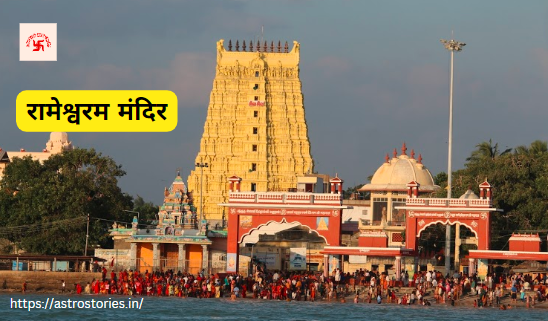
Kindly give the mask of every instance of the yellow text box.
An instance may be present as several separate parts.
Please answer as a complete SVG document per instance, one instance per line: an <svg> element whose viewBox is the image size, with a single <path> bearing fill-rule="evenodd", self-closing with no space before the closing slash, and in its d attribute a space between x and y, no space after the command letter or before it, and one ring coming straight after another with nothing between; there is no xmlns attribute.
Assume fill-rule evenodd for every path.
<svg viewBox="0 0 548 321"><path fill-rule="evenodd" d="M29 90L21 92L17 97L16 106L16 121L20 130L27 132L168 132L176 128L178 114L177 97L173 92L165 90L123 90L119 91L109 90Z"/></svg>

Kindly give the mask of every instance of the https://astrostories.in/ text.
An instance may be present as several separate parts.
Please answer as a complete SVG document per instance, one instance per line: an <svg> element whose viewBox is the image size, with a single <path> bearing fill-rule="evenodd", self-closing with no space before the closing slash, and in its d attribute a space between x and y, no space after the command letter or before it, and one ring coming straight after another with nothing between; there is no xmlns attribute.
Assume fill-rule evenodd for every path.
<svg viewBox="0 0 548 321"><path fill-rule="evenodd" d="M94 299L84 300L64 299L60 300L53 297L49 297L45 300L39 300L17 299L10 298L10 309L24 309L30 311L36 309L47 309L51 310L56 309L141 309L144 297L139 300L133 300L129 298L126 300L113 300L109 298L108 300L98 300Z"/></svg>

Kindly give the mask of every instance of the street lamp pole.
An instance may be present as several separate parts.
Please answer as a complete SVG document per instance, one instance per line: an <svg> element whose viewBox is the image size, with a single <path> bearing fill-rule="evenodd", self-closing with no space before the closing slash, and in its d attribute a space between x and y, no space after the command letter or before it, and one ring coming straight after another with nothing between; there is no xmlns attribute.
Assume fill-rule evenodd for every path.
<svg viewBox="0 0 548 321"><path fill-rule="evenodd" d="M87 220L86 235L85 249L84 256L87 256L88 245L89 233L89 227L90 217L88 212L87 216Z"/></svg>
<svg viewBox="0 0 548 321"><path fill-rule="evenodd" d="M208 163L203 163L201 159L199 163L196 163L196 167L199 167L201 171L200 180L200 210L199 221L200 219L199 225L199 229L200 233L202 230L203 210L203 168L205 167L207 168L208 167Z"/></svg>
<svg viewBox="0 0 548 321"><path fill-rule="evenodd" d="M448 166L447 177L448 175L447 197L449 200L452 196L452 149L453 115L453 94L454 72L454 52L462 51L462 47L467 44L452 40L454 39L448 40L440 39L446 49L450 51L450 84L449 107L449 126L448 149ZM450 259L451 251L451 224L446 224L445 255L445 267L446 273L449 273L451 261Z"/></svg>

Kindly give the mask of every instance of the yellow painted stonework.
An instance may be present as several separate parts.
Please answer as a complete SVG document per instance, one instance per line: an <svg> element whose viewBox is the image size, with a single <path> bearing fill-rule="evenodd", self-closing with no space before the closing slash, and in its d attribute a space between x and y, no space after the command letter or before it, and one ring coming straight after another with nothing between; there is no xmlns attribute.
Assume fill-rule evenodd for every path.
<svg viewBox="0 0 548 321"><path fill-rule="evenodd" d="M196 208L200 211L201 173L203 169L203 187L204 217L209 220L221 220L225 209L217 205L228 201L228 178L234 175L241 177L241 191L252 191L252 183L257 191L286 191L297 186L297 177L313 171L313 160L311 156L299 72L299 43L294 41L291 51L285 50L279 46L261 44L259 52L256 47L251 51L234 51L226 50L222 39L217 44L217 65L215 77L199 152L196 158L196 163L207 163L208 167L196 167L188 177L188 189L192 192Z"/></svg>

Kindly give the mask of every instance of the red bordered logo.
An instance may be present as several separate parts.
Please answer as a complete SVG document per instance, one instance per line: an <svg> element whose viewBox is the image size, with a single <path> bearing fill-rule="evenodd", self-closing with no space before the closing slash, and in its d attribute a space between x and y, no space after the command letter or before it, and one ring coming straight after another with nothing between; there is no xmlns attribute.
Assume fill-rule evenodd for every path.
<svg viewBox="0 0 548 321"><path fill-rule="evenodd" d="M26 47L31 47L31 45L35 48L31 51L44 51L45 47L49 48L53 45L52 44L48 36L44 33L35 33L28 37L28 38L26 42Z"/></svg>

